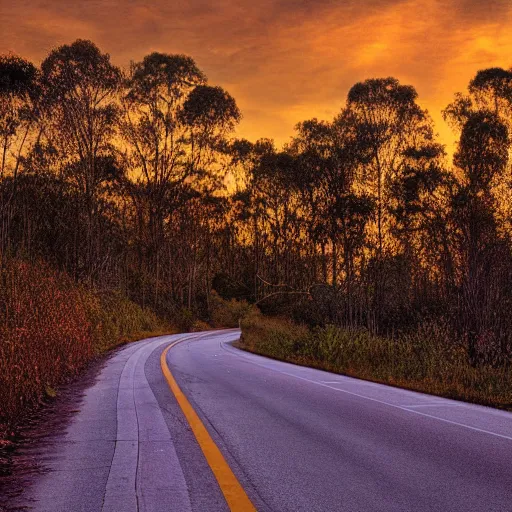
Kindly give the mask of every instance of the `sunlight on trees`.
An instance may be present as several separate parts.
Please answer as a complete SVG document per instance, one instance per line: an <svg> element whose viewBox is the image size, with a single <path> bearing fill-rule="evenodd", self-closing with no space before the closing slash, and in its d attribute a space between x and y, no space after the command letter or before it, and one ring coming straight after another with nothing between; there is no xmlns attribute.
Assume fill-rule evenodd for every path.
<svg viewBox="0 0 512 512"><path fill-rule="evenodd" d="M232 137L241 114L234 98L219 86L211 85L191 57L154 52L122 72L93 42L81 40L52 50L39 69L19 56L0 57L0 216L2 263L14 258L43 259L82 282L121 292L139 304L168 317L179 315L208 319L219 299L242 299L258 305L264 312L285 315L311 325L334 324L392 337L397 332L413 332L426 322L448 324L451 338L464 342L472 365L510 363L512 326L506 313L512 301L512 261L510 176L512 71L496 68L479 71L464 94L458 93L442 113L460 138L453 163L448 162L429 113L418 106L416 89L391 77L365 80L353 86L338 114L331 120L308 119L298 124L289 144L279 150L268 138L253 142Z"/></svg>

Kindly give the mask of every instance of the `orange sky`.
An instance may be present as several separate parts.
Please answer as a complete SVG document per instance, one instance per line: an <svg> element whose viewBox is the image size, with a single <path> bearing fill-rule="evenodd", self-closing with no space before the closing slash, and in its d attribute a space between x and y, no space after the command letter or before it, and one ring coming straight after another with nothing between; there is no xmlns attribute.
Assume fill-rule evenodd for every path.
<svg viewBox="0 0 512 512"><path fill-rule="evenodd" d="M512 0L152 0L81 0L0 0L0 54L12 51L39 63L52 47L81 38L91 39L110 55L115 63L124 66L152 51L190 54L207 74L211 83L223 86L235 97L245 116L237 132L246 138L272 137L279 145L290 139L295 123L310 117L329 119L339 110L351 85L360 80L371 77L394 76L417 87L421 104L430 110L443 142L451 144L454 139L439 112L451 99L455 91L464 90L469 80L478 69L492 66L511 67L512 60Z"/></svg>

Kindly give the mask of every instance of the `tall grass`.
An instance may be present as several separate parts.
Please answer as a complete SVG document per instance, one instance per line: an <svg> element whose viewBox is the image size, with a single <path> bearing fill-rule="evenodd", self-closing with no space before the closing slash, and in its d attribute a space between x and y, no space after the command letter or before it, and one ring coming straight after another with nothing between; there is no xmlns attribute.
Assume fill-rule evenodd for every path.
<svg viewBox="0 0 512 512"><path fill-rule="evenodd" d="M116 291L101 293L83 289L81 297L91 329L91 334L93 338L96 353L102 353L122 343L149 335L154 335L168 332L173 329L148 308L144 309Z"/></svg>
<svg viewBox="0 0 512 512"><path fill-rule="evenodd" d="M281 319L253 316L242 321L242 332L241 347L250 351L278 359L365 379L447 397L504 408L512 409L512 370L508 367L493 368L489 365L474 367L470 365L465 347L459 343L455 343L447 326L439 323L427 323L414 333L402 335L394 339L371 335L367 330L348 330L333 326L312 329Z"/></svg>
<svg viewBox="0 0 512 512"><path fill-rule="evenodd" d="M16 426L26 413L48 396L52 396L57 386L67 379L74 377L97 355L130 338L161 333L170 329L155 314L142 308L117 293L98 293L77 285L66 274L57 272L44 264L33 265L25 262L12 260L5 263L0 273L0 441L12 435Z"/></svg>
<svg viewBox="0 0 512 512"><path fill-rule="evenodd" d="M241 320L256 312L257 308L246 301L233 299L229 300L224 299L214 291L210 294L210 321L214 327L239 327Z"/></svg>

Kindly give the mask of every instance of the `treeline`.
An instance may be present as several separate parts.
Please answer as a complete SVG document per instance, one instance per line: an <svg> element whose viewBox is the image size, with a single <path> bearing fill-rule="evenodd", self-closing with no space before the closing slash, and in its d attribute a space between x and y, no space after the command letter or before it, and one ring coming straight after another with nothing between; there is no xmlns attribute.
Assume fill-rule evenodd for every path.
<svg viewBox="0 0 512 512"><path fill-rule="evenodd" d="M446 343L463 343L472 366L509 364L512 352L511 293L510 139L509 130L512 118L512 72L501 69L481 70L471 82L466 95L458 94L442 113L460 137L451 166L443 147L437 140L430 115L418 105L416 90L392 78L367 80L353 86L340 113L330 122L311 120L298 124L296 134L282 152L275 152L269 143L246 144L244 158L249 170L249 186L238 195L246 242L252 249L253 296L265 306L287 305L294 319L314 325L333 324L346 328L367 328L370 333L392 337L415 331L427 322L450 327Z"/></svg>
<svg viewBox="0 0 512 512"><path fill-rule="evenodd" d="M150 306L162 314L172 314L178 305L191 310L203 310L208 300L209 284L218 260L214 255L225 243L218 236L220 223L224 222L226 202L217 192L223 187L228 161L225 154L226 135L241 117L234 99L221 88L207 85L206 77L190 57L152 53L123 73L90 41L79 41L54 49L38 68L26 60L12 56L2 56L0 63L1 212L0 251L2 258L18 256L31 260L42 258L82 282L93 283L103 289L118 289L143 306Z"/></svg>
<svg viewBox="0 0 512 512"><path fill-rule="evenodd" d="M211 318L213 294L255 302L265 312L287 316L310 325L334 324L390 337L414 331L427 322L448 325L451 339L465 345L471 364L508 365L512 356L511 281L510 143L509 130L512 119L512 72L501 69L481 70L470 83L467 94L458 94L443 114L460 138L452 164L448 160L428 113L418 105L416 90L392 78L367 80L353 86L339 114L331 121L308 120L300 123L288 145L278 151L271 140L250 141L233 139L233 130L242 117L234 99L220 87L212 86L190 57L153 53L122 71L90 41L80 40L54 49L38 68L22 58L4 55L0 60L0 253L3 263L15 257L34 262L43 259L82 283L116 291L168 318Z"/></svg>

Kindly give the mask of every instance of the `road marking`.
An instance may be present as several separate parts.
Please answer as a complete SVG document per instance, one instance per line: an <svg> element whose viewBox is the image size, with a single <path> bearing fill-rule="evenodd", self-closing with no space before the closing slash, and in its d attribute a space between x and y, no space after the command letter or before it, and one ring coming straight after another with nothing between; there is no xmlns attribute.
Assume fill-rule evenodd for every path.
<svg viewBox="0 0 512 512"><path fill-rule="evenodd" d="M248 497L245 491L227 463L220 450L211 437L203 423L178 385L169 368L166 359L168 351L183 340L178 340L166 348L161 355L161 367L165 378L171 390L179 404L186 418L217 481L229 507L232 512L256 512L255 508Z"/></svg>
<svg viewBox="0 0 512 512"><path fill-rule="evenodd" d="M440 407L444 406L449 407L467 407L467 405L466 404L446 403L425 403L423 404L411 404L413 405L405 404L401 404L401 407L407 408L424 407Z"/></svg>
<svg viewBox="0 0 512 512"><path fill-rule="evenodd" d="M403 406L394 404L381 400L363 395L343 389L333 387L323 383L322 382L309 379L287 372L281 371L269 366L255 362L248 357L243 356L237 353L238 352L224 341L222 346L227 347L226 351L231 353L236 356L246 360L250 363L272 371L327 388L339 392L351 395L381 404L417 415L426 417L457 426L478 432L490 435L507 440L512 441L512 437L465 424L446 419L425 413ZM252 355L254 354L248 353L246 353ZM257 356L261 357L265 356ZM300 367L304 368L308 367Z"/></svg>

